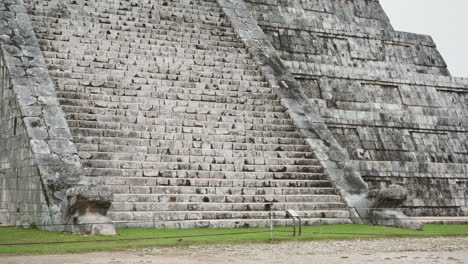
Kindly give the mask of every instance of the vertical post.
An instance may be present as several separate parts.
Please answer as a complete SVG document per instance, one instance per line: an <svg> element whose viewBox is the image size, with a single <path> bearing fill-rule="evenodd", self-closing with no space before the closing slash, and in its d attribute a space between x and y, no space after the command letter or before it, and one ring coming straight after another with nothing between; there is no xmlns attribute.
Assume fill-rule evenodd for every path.
<svg viewBox="0 0 468 264"><path fill-rule="evenodd" d="M303 235L302 234L302 225L301 218L298 217L299 227L299 236Z"/></svg>
<svg viewBox="0 0 468 264"><path fill-rule="evenodd" d="M270 223L270 240L273 240L273 218L271 208L269 213Z"/></svg>
<svg viewBox="0 0 468 264"><path fill-rule="evenodd" d="M292 217L293 223L293 237L297 236L296 235L296 224L295 217Z"/></svg>

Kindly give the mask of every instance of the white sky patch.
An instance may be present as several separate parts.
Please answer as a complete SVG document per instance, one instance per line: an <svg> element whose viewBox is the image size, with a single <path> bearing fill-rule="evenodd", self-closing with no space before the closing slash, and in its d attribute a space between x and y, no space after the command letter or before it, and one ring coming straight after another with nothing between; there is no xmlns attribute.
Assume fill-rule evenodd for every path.
<svg viewBox="0 0 468 264"><path fill-rule="evenodd" d="M453 76L462 77L468 77L468 0L379 0L388 15L395 30L424 34L432 36L438 48L448 65L450 71Z"/></svg>

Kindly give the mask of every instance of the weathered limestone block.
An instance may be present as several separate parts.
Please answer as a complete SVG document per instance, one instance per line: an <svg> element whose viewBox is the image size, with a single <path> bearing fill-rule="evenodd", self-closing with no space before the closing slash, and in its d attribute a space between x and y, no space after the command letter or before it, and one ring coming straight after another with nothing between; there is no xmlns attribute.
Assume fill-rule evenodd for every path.
<svg viewBox="0 0 468 264"><path fill-rule="evenodd" d="M65 231L77 234L96 235L116 235L116 231L111 219L107 217L107 213L112 203L112 193L108 190L93 188L89 189L77 187L79 188L68 189L66 196L66 201L62 205L62 212L63 222L66 226Z"/></svg>
<svg viewBox="0 0 468 264"><path fill-rule="evenodd" d="M65 205L68 191L75 188L86 188L89 184L79 159L64 113L57 97L57 92L49 73L48 67L42 53L29 16L22 0L12 0L4 2L0 11L1 36L0 41L0 55L2 71L1 99L7 101L10 106L15 106L14 111L16 115L12 120L10 110L2 109L1 114L1 127L11 128L7 132L10 140L16 138L22 141L12 148L5 140L0 142L0 151L5 160L1 167L13 164L12 169L6 173L6 177L16 181L1 186L1 192L11 194L5 200L15 207L8 210L10 223L26 221L36 225L40 228L59 231L65 231L68 227L68 223L63 222L65 216L73 212L59 210L70 207ZM108 199L103 196L96 201L89 197L85 198L93 203L89 208L100 206L110 206L102 201ZM95 229L95 233L106 232ZM85 199L80 196L79 200Z"/></svg>
<svg viewBox="0 0 468 264"><path fill-rule="evenodd" d="M367 198L371 200L369 216L372 224L387 226L419 230L423 230L423 224L415 219L408 217L398 210L407 198L407 191L404 187L397 185L391 185L387 188L378 190L373 190L369 191Z"/></svg>

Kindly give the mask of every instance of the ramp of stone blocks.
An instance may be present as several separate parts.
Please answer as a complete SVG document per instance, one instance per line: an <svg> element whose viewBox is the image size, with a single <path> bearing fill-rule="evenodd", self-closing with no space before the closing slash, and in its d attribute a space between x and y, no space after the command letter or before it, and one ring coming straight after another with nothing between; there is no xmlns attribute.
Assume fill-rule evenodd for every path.
<svg viewBox="0 0 468 264"><path fill-rule="evenodd" d="M68 189L86 185L78 155L71 139L71 135L59 103L51 80L28 15L21 0L13 0L0 2L0 69L1 73L0 98L1 102L0 123L0 222L4 224L13 225L25 222L44 228L63 231L61 205Z"/></svg>
<svg viewBox="0 0 468 264"><path fill-rule="evenodd" d="M300 136L284 107L215 1L86 1L26 0L26 5L56 89L86 175L91 178L94 184L110 187L114 193L114 201L109 215L120 227L218 227L267 226L268 211L273 210L278 225L288 224L284 211L290 209L300 211L306 224L331 223L350 223L349 211L310 148Z"/></svg>

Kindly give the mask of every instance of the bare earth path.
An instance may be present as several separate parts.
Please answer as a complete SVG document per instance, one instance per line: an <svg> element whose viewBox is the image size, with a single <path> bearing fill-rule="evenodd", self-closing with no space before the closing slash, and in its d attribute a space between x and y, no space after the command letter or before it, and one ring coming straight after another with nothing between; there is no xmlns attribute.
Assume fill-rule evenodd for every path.
<svg viewBox="0 0 468 264"><path fill-rule="evenodd" d="M468 237L463 238L415 238L337 241L299 242L290 242L270 244L236 245L203 245L174 248L150 248L116 252L105 252L78 254L30 256L0 257L0 263L17 264L23 263L48 264L95 264L99 263L120 264L143 264L147 263L182 264L241 263L245 264L272 263L324 263L328 264L341 263L377 263L381 264L390 263L468 263Z"/></svg>

